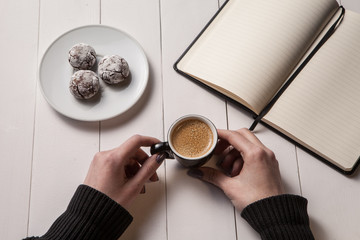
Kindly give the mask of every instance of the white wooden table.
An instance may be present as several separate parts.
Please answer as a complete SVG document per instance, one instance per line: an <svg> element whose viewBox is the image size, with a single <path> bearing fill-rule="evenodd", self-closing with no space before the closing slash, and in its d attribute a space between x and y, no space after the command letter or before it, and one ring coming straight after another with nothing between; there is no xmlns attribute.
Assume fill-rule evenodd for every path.
<svg viewBox="0 0 360 240"><path fill-rule="evenodd" d="M51 224L65 209L76 188L83 180L93 156L97 152L115 147L135 133L164 139L170 124L180 116L190 113L201 114L211 119L218 128L236 129L249 126L253 118L238 107L211 93L177 74L171 66L217 10L223 1L213 0L18 0L11 1L0 0L0 65L1 71L0 90L0 238L11 240L45 233ZM137 39L144 49L150 65L149 85L143 96L132 109L110 120L98 122L83 122L70 119L59 114L51 108L40 92L37 76L40 59L50 43L63 33L76 27L91 24L104 24L123 30ZM147 192L139 197L130 210L135 220L121 239L152 239L156 240L211 239L216 240L259 239L257 233L253 231L234 209L228 199L217 188L187 176L185 169L180 168L176 161L167 160L159 169L160 182L147 184ZM284 183L288 192L302 195L309 200L309 211L312 229L316 238L321 240L336 239L360 239L359 219L360 215L360 176L347 177L335 171L271 131L260 125L256 132L257 136L274 151L279 161ZM360 12L360 2L356 0L341 0L346 9Z"/></svg>

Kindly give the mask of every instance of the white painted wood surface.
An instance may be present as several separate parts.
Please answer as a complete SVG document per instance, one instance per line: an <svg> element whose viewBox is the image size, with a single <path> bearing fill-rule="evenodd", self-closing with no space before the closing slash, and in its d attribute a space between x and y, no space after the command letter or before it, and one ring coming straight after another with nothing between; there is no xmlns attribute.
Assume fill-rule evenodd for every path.
<svg viewBox="0 0 360 240"><path fill-rule="evenodd" d="M37 62L38 26L38 0L5 1L0 0L0 51L2 55L0 59L1 78L0 85L1 90L0 99L0 179L0 189L1 193L0 202L0 235L2 239L19 239L27 233L29 201L33 140L34 112L35 107Z"/></svg>
<svg viewBox="0 0 360 240"><path fill-rule="evenodd" d="M20 0L10 1L0 0L0 49L3 56L0 60L2 78L0 85L2 92L0 96L0 191L0 239L20 239L27 236L43 234L57 217L64 211L77 186L82 182L95 152L116 147L133 134L150 135L165 141L169 125L180 116L190 113L201 114L211 119L219 129L248 127L253 119L241 109L177 74L173 69L173 64L225 0L109 0ZM120 116L106 121L96 122L82 122L63 117L51 108L41 94L37 81L37 73L40 60L47 47L61 34L73 28L91 24L102 24L116 27L132 35L142 46L148 58L150 69L149 83L144 94L134 107ZM146 194L140 196L129 210L134 217L134 221L121 239L154 239L158 240L197 239L259 239L258 235L248 226L221 191L213 186L187 176L186 171L174 161L168 159L158 172L161 181L146 185ZM279 161L283 179L287 192L295 194L301 194L309 200L309 212L313 231L316 239L358 239L360 235L358 224L360 193L360 178L358 172L352 177L343 176L263 126L256 128L256 135L274 151ZM346 8L360 13L360 2L356 0L341 0Z"/></svg>

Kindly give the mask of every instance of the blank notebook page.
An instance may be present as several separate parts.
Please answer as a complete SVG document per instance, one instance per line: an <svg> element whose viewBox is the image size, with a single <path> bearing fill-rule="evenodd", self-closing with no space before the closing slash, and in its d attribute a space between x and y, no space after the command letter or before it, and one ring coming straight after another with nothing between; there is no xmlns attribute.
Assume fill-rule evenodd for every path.
<svg viewBox="0 0 360 240"><path fill-rule="evenodd" d="M335 0L265 0L230 0L212 24L204 33L179 63L178 68L183 71L211 83L237 95L243 99L258 112L262 109L280 87L312 42L328 17L338 6Z"/></svg>
<svg viewBox="0 0 360 240"><path fill-rule="evenodd" d="M347 10L343 21L334 34L324 45L284 93L265 117L266 122L273 126L277 125L280 129L284 129L292 135L297 137L302 143L317 150L316 152L330 161L346 170L350 170L360 155L360 30L360 15Z"/></svg>

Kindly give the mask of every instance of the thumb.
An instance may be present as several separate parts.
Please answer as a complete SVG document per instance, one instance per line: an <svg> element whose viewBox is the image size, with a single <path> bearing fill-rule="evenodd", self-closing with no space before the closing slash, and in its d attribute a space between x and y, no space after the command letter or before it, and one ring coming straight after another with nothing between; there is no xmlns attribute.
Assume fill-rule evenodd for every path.
<svg viewBox="0 0 360 240"><path fill-rule="evenodd" d="M200 167L202 168L195 169L191 169L187 172L189 176L197 178L203 180L212 184L222 189L229 177L220 171L210 167Z"/></svg>
<svg viewBox="0 0 360 240"><path fill-rule="evenodd" d="M166 157L168 155L161 153L159 154L150 156L144 163L140 169L137 173L129 182L132 182L136 185L141 185L145 183L148 179L152 178L155 173L156 175L156 171L160 166L163 161Z"/></svg>

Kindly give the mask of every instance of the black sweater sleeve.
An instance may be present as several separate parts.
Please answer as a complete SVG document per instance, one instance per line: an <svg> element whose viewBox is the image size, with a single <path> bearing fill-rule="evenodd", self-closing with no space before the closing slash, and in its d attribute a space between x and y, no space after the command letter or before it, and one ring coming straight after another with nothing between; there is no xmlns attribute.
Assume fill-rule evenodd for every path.
<svg viewBox="0 0 360 240"><path fill-rule="evenodd" d="M281 240L285 239L290 240L300 240L314 239L313 235L310 228L309 219L307 212L307 200L301 196L293 195L280 195L260 200L247 206L242 212L241 215L260 235L262 240Z"/></svg>
<svg viewBox="0 0 360 240"><path fill-rule="evenodd" d="M133 218L128 212L128 211L104 194L86 185L80 185L76 191L66 210L52 225L46 234L41 237L36 237L26 238L26 240L36 239L57 240L63 239L72 240L78 239L97 240L107 240L118 239L130 224Z"/></svg>
<svg viewBox="0 0 360 240"><path fill-rule="evenodd" d="M35 239L44 240L58 240L62 239L73 240L77 239L100 240L114 240L118 239L130 224L133 218L124 208L104 194L86 185L80 185L76 191L68 206L67 210L56 220L45 235L41 237L34 237L26 238L26 240L31 240ZM309 218L307 212L307 200L302 197L294 195L281 195L260 200L247 206L242 212L241 215L260 235L263 240L304 239L314 239L309 224Z"/></svg>

